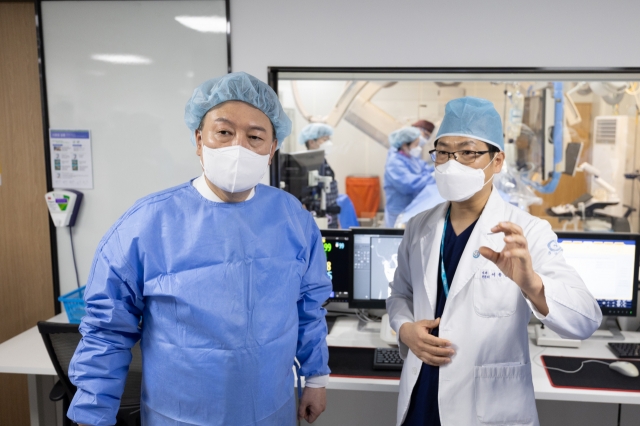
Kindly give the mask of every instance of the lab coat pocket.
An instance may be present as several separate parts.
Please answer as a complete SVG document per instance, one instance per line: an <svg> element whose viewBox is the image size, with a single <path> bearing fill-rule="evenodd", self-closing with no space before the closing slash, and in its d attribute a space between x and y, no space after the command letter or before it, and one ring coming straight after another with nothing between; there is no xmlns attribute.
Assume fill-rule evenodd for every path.
<svg viewBox="0 0 640 426"><path fill-rule="evenodd" d="M531 369L529 364L520 364L509 363L505 364L492 364L475 367L475 389L476 411L478 420L481 424L498 425L527 425L535 423L536 413L535 399L531 376Z"/></svg>
<svg viewBox="0 0 640 426"><path fill-rule="evenodd" d="M519 289L515 283L498 270L489 269L478 271L473 279L474 295L474 309L477 315L484 317L507 317L513 315L516 311L518 299Z"/></svg>

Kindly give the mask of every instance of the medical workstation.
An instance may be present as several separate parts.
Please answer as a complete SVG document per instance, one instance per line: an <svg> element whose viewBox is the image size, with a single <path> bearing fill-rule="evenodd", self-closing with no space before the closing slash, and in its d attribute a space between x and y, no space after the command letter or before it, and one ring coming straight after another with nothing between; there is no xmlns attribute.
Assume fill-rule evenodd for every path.
<svg viewBox="0 0 640 426"><path fill-rule="evenodd" d="M0 425L62 426L71 425L325 425L346 426L427 425L640 426L640 66L501 66L502 49L487 63L473 59L448 62L440 51L427 63L374 61L367 51L385 43L363 40L377 30L357 12L344 10L352 19L335 25L349 39L325 65L303 52L325 36L288 32L283 22L324 13L320 4L223 0L0 1ZM267 35L254 32L260 16L284 28ZM394 32L398 52L416 42Z"/></svg>

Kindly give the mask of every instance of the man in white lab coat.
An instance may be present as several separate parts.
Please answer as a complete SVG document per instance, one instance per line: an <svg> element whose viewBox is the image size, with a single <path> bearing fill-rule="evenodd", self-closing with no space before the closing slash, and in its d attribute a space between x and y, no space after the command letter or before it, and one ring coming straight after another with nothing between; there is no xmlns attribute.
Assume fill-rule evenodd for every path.
<svg viewBox="0 0 640 426"><path fill-rule="evenodd" d="M492 185L493 176L501 170L504 160L501 118L489 100L466 97L449 102L431 154L436 166L435 178L440 195L448 201L416 216L408 222L398 256L398 264L387 305L392 328L398 333L401 356L405 359L401 379L397 418L397 426L538 425L528 346L527 326L532 312L545 326L567 338L586 339L599 327L602 315L598 305L575 270L566 263L549 224L503 201Z"/></svg>

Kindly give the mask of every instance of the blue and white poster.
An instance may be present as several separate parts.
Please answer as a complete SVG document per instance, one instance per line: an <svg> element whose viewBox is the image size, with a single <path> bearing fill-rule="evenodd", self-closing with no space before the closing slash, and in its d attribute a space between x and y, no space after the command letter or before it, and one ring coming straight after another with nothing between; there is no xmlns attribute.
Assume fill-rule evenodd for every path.
<svg viewBox="0 0 640 426"><path fill-rule="evenodd" d="M52 185L54 188L81 189L93 189L92 162L90 132L87 130L56 130L50 129L49 131Z"/></svg>

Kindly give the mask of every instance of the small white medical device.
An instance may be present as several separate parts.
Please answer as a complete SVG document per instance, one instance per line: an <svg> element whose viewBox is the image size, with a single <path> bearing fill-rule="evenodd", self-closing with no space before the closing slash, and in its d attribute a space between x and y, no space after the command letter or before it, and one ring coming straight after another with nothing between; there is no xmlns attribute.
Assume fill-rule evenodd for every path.
<svg viewBox="0 0 640 426"><path fill-rule="evenodd" d="M571 339L567 339L563 338L553 331L541 325L535 325L535 333L536 345L539 346L566 347L579 348L581 345L581 340Z"/></svg>
<svg viewBox="0 0 640 426"><path fill-rule="evenodd" d="M45 199L53 222L56 227L70 227L74 226L83 196L82 192L66 189L62 189L49 192L45 194Z"/></svg>
<svg viewBox="0 0 640 426"><path fill-rule="evenodd" d="M398 341L396 332L391 328L388 314L385 313L381 319L380 338L381 340L390 345L398 345Z"/></svg>

